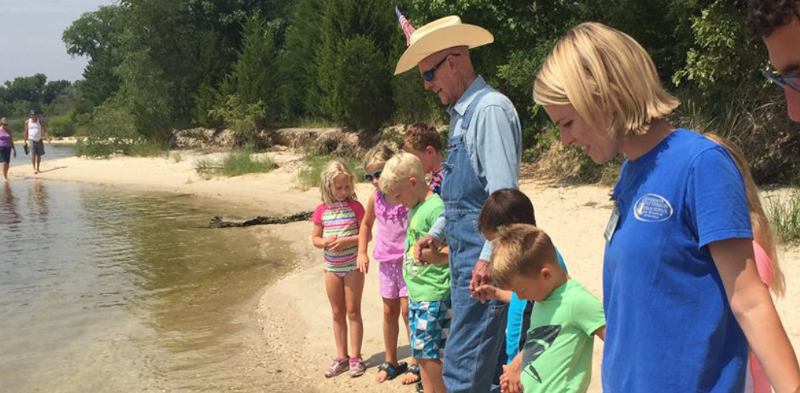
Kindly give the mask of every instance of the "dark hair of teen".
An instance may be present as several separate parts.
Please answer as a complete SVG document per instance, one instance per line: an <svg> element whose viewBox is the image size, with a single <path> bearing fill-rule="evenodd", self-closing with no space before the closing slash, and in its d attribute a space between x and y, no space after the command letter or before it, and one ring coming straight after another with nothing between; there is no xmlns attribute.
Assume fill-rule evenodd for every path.
<svg viewBox="0 0 800 393"><path fill-rule="evenodd" d="M768 37L778 28L783 25L788 23L792 17L796 18L800 21L800 0L749 0L747 22L751 32L755 35L763 37Z"/></svg>
<svg viewBox="0 0 800 393"><path fill-rule="evenodd" d="M536 225L534 210L532 203L528 197L520 191L515 189L501 189L492 193L485 203L478 218L478 228L481 232L490 231L496 231L501 227L513 224L525 224Z"/></svg>

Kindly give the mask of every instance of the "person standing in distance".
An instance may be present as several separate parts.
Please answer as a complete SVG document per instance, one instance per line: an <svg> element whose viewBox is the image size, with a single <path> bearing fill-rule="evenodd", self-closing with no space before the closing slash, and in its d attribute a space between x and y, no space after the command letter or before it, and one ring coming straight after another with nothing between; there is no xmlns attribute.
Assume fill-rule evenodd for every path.
<svg viewBox="0 0 800 393"><path fill-rule="evenodd" d="M31 162L34 170L34 174L40 174L40 168L41 158L45 153L44 145L42 137L47 138L49 144L52 142L52 138L48 134L44 122L40 119L36 110L31 110L29 113L31 117L24 122L24 133L23 137L25 146L27 148L30 141Z"/></svg>

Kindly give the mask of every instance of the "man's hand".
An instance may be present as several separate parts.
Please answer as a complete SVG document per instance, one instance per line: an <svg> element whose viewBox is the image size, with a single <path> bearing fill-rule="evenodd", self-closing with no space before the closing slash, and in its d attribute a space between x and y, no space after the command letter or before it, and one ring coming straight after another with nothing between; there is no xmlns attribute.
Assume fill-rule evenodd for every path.
<svg viewBox="0 0 800 393"><path fill-rule="evenodd" d="M488 262L484 260L478 260L475 264L472 271L472 278L469 287L473 298L479 299L482 303L486 301L486 297L475 291L482 285L492 285L491 271Z"/></svg>
<svg viewBox="0 0 800 393"><path fill-rule="evenodd" d="M367 254L368 253L359 253L357 259L357 264L359 272L364 273L364 274L368 273L369 267L369 258Z"/></svg>
<svg viewBox="0 0 800 393"><path fill-rule="evenodd" d="M12 148L13 157L15 158L17 157L17 153L15 148Z"/></svg>

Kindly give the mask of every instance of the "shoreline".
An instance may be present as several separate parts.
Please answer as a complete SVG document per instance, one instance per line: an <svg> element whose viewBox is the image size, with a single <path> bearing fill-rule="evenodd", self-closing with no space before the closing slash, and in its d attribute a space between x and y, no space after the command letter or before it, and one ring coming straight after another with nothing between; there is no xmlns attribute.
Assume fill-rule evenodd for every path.
<svg viewBox="0 0 800 393"><path fill-rule="evenodd" d="M374 382L376 366L383 361L382 303L379 297L377 267L374 262L367 276L363 295L362 312L364 324L363 356L369 369L362 378L352 379L345 374L327 380L322 376L335 352L331 331L330 309L325 292L321 258L322 254L310 244L311 223L298 223L254 227L254 234L262 239L275 239L281 245L279 252L287 251L295 259L292 271L259 291L254 314L262 333L257 348L263 349L265 358L280 359L280 364L266 364L278 381L289 389L327 391L333 388L363 392L413 392L415 388L401 384L402 377L382 384ZM198 157L215 157L216 153L207 155L188 151L173 151L168 157L150 158L119 157L108 160L93 160L74 157L49 160L45 157L42 163L43 174L34 176L28 168L13 168L9 174L11 181L34 178L48 180L99 184L127 189L197 195L218 201L222 204L239 204L264 210L264 214L288 214L314 209L319 202L318 189L303 191L295 186L296 173L303 166L299 155L287 151L267 152L280 167L270 173L248 175L231 178L218 177L207 179L195 173L192 163ZM540 227L549 233L565 260L572 276L602 301L603 232L612 207L608 197L609 186L560 186L544 181L522 180L520 189L532 199ZM800 347L800 314L791 312L800 308L800 267L794 262L800 259L800 248L780 246L781 266L788 282L786 295L775 303L796 353ZM588 392L601 392L600 367L603 345L602 340L595 340L592 382ZM359 200L365 202L373 189L369 184L357 184ZM401 357L409 356L408 343L401 336L399 353ZM260 252L267 256L273 251L261 248ZM174 159L172 154L180 154L181 160Z"/></svg>

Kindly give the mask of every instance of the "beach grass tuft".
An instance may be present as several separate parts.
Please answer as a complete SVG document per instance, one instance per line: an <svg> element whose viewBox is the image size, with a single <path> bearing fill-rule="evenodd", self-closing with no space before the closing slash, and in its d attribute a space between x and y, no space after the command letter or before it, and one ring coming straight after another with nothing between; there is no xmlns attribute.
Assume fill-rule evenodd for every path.
<svg viewBox="0 0 800 393"><path fill-rule="evenodd" d="M798 243L800 240L800 191L794 190L784 196L774 195L766 198L765 204L766 212L769 218L771 227L782 243Z"/></svg>
<svg viewBox="0 0 800 393"><path fill-rule="evenodd" d="M254 157L252 153L248 151L236 151L227 154L220 160L209 158L197 158L194 162L194 168L198 174L205 175L220 175L230 177L253 173L267 173L276 167L274 162L269 156L259 157Z"/></svg>
<svg viewBox="0 0 800 393"><path fill-rule="evenodd" d="M275 163L269 156L259 157L253 157L252 153L247 151L238 151L227 154L222 161L222 168L219 172L224 176L238 176L253 173L266 173L275 168Z"/></svg>
<svg viewBox="0 0 800 393"><path fill-rule="evenodd" d="M165 144L147 140L143 140L129 145L125 154L134 157L166 157L169 153L169 148Z"/></svg>

